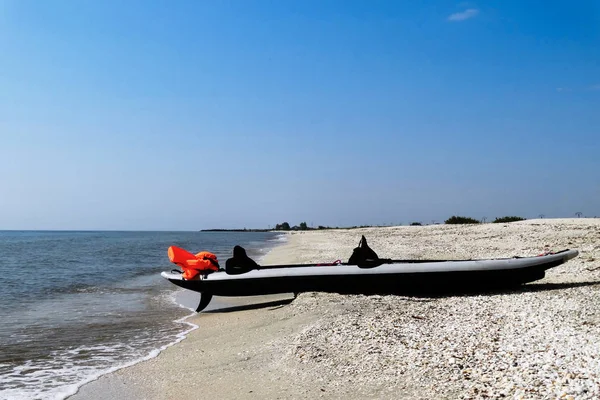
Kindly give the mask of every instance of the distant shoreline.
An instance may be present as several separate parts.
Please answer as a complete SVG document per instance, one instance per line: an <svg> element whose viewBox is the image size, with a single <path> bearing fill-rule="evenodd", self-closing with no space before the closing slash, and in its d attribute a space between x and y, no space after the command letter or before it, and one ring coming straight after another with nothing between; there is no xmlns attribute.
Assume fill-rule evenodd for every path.
<svg viewBox="0 0 600 400"><path fill-rule="evenodd" d="M202 229L198 232L276 232L280 233L293 232L318 231L329 230L338 230L361 229L368 228L387 227L389 226L363 225L361 226L337 227L321 226L317 228L310 227L303 229L293 227L289 229L250 229L242 228L228 229L218 228L206 229Z"/></svg>
<svg viewBox="0 0 600 400"><path fill-rule="evenodd" d="M280 232L272 229L247 229L243 228L245 229L203 229L199 231L201 232Z"/></svg>

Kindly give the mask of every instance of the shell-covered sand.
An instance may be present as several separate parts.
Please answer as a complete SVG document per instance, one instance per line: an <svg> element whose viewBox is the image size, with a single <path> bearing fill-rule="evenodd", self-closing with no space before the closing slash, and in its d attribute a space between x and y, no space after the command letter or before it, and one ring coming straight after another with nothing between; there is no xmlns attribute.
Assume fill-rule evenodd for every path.
<svg viewBox="0 0 600 400"><path fill-rule="evenodd" d="M548 272L546 278L517 292L490 295L445 297L436 299L389 296L347 296L303 293L289 309L344 309L317 321L296 337L288 338L277 346L290 350L281 364L296 367L295 363L305 363L301 379L308 381L323 379L333 391L344 391L348 383L366 395L394 398L402 391L412 398L557 398L564 397L600 399L600 221L587 219L567 220L537 220L505 224L378 228L292 235L290 249L296 261L309 262L347 257L357 244L361 234L366 236L370 245L380 256L396 258L481 258L537 255L546 251L572 248L581 251L578 258Z"/></svg>
<svg viewBox="0 0 600 400"><path fill-rule="evenodd" d="M290 234L288 243L272 251L262 263L346 261L363 233L380 257L451 259L527 256L569 248L579 250L579 257L549 271L544 279L525 286L521 290L495 294L430 298L395 296L373 296L302 293L291 304L225 313L200 314L192 319L201 327L181 343L168 349L157 358L117 372L84 387L78 398L91 398L110 389L113 395L125 394L148 399L179 398L286 398L472 399L495 398L552 399L559 398L600 399L600 219L583 219L532 220L509 224L445 225L300 232Z"/></svg>

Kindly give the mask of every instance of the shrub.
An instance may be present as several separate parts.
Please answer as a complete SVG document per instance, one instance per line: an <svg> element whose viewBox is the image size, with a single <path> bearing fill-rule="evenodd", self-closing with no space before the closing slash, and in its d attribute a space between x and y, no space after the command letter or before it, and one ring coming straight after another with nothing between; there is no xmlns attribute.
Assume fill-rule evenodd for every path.
<svg viewBox="0 0 600 400"><path fill-rule="evenodd" d="M409 225L412 226L421 226L423 225L419 222L413 222Z"/></svg>
<svg viewBox="0 0 600 400"><path fill-rule="evenodd" d="M526 219L521 217L515 216L504 216L506 217L497 218L492 222L495 223L506 223L511 222L522 221Z"/></svg>
<svg viewBox="0 0 600 400"><path fill-rule="evenodd" d="M277 224L275 228L275 230L283 230L287 231L291 229L289 224L288 222L284 222L281 224Z"/></svg>
<svg viewBox="0 0 600 400"><path fill-rule="evenodd" d="M445 224L478 224L481 222L477 220L472 218L459 216L453 216L451 217L445 221Z"/></svg>

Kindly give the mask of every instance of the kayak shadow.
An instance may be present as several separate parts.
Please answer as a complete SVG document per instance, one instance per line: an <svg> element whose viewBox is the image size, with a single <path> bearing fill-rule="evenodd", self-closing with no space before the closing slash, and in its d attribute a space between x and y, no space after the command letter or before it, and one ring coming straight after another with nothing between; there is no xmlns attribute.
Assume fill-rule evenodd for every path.
<svg viewBox="0 0 600 400"><path fill-rule="evenodd" d="M447 290L425 291L373 291L363 292L359 291L345 292L339 292L335 291L331 292L343 295L392 295L406 297L413 301L432 301L437 298L452 297L464 297L486 295L514 294L532 292L540 292L585 287L600 286L600 281L585 281L583 282L549 283L531 283L513 287L506 288L483 288L479 290ZM202 313L224 313L267 308L274 310L292 303L296 297L286 299L223 307L204 311Z"/></svg>
<svg viewBox="0 0 600 400"><path fill-rule="evenodd" d="M203 313L225 313L265 308L274 307L273 309L289 304L295 299L293 298L287 299L272 301L256 303L225 307L221 308L203 311Z"/></svg>
<svg viewBox="0 0 600 400"><path fill-rule="evenodd" d="M524 292L535 292L555 290L584 287L600 285L600 281L585 281L583 282L578 282L556 283L533 283L527 284L522 286L519 291Z"/></svg>
<svg viewBox="0 0 600 400"><path fill-rule="evenodd" d="M540 292L585 287L600 286L600 281L585 281L582 282L548 283L532 283L509 287L487 287L489 288L454 290L442 290L418 292L418 291L395 293L389 293L387 294L400 295L409 297L426 298L440 298L445 297L490 295L513 294L533 292Z"/></svg>

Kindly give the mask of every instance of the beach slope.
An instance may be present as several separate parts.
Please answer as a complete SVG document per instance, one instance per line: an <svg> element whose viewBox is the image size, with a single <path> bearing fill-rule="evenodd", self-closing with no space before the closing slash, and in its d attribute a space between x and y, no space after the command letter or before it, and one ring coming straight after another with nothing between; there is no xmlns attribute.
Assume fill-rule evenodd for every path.
<svg viewBox="0 0 600 400"><path fill-rule="evenodd" d="M600 398L600 359L598 352L600 333L600 219L531 220L507 224L416 226L304 232L290 234L288 243L272 251L262 263L317 262L347 259L363 233L380 257L451 259L527 256L570 248L580 250L580 257L547 272L546 278L515 291L482 295L438 297L373 296L303 293L290 303L273 303L199 314L189 320L200 326L180 343L165 350L156 358L105 376L85 386L72 399L128 398L147 399L253 398L286 399L323 397L352 399L373 398L448 398L564 398L591 399Z"/></svg>

